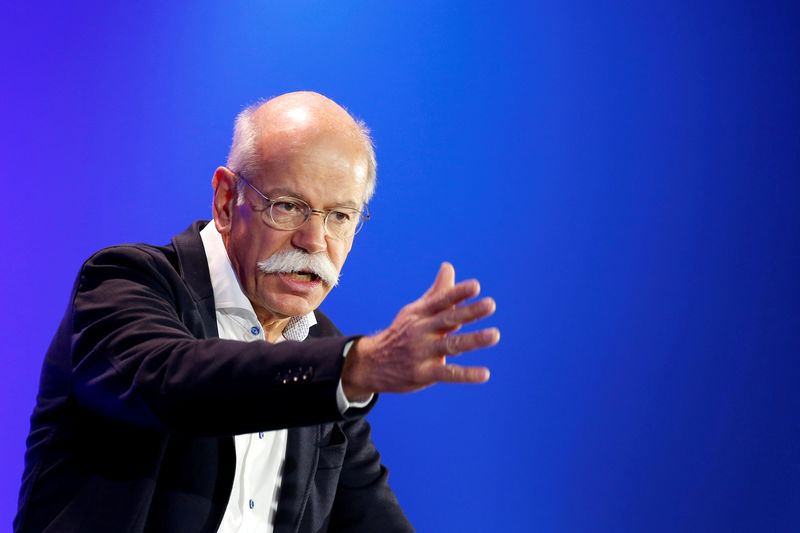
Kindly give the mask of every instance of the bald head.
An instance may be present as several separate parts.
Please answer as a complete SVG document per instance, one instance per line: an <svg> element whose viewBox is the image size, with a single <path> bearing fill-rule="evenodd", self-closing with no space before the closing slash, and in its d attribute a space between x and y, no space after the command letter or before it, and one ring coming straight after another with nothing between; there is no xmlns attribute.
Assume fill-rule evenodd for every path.
<svg viewBox="0 0 800 533"><path fill-rule="evenodd" d="M325 96L312 92L294 92L279 96L262 103L249 106L238 115L235 123L233 143L228 157L227 166L235 172L251 176L259 173L271 163L309 143L320 142L334 142L361 154L360 161L353 169L353 178L364 183L364 203L368 202L374 193L376 178L376 162L368 128L363 122L355 120L346 110Z"/></svg>

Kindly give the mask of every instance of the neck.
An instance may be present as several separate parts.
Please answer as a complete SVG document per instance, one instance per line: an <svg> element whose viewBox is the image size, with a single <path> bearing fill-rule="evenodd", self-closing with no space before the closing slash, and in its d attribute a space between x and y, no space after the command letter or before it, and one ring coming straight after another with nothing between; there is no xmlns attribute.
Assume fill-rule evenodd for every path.
<svg viewBox="0 0 800 533"><path fill-rule="evenodd" d="M280 336L290 320L290 317L282 318L277 318L273 315L269 314L262 314L257 312L258 319L262 326L266 340L271 343L275 343Z"/></svg>

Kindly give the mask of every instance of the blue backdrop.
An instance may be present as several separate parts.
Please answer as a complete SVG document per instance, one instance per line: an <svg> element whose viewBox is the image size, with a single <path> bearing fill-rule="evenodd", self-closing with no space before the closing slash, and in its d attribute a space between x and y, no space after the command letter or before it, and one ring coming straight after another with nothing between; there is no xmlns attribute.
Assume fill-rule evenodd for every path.
<svg viewBox="0 0 800 533"><path fill-rule="evenodd" d="M357 239L341 284L322 306L345 333L369 333L387 325L398 309L429 286L442 259L455 263L458 278L477 277L499 306L489 324L501 327L502 342L494 349L463 356L464 362L491 366L493 377L486 386L441 386L408 396L385 395L370 416L376 441L392 473L390 481L418 531L666 532L797 531L800 527L800 137L800 9L796 2L566 1L520 2L285 2L261 1L91 2L5 2L0 47L3 188L2 342L5 371L0 386L2 441L0 522L8 524L14 514L24 446L41 360L64 309L77 268L94 249L120 242L165 242L195 219L210 216L211 175L227 154L234 114L257 99L299 89L318 90L344 105L373 128L379 160L379 188L371 207L373 218Z"/></svg>

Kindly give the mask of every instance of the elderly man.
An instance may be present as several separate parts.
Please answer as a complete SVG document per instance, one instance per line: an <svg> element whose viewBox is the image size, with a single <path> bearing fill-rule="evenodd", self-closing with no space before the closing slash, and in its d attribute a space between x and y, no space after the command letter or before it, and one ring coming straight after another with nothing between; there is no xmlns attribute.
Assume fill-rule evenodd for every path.
<svg viewBox="0 0 800 533"><path fill-rule="evenodd" d="M314 93L290 93L239 114L228 164L214 172L213 222L197 222L166 246L116 246L96 253L82 267L66 314L46 356L29 440L15 531L91 532L412 531L390 488L364 417L380 392L407 392L441 382L479 383L488 380L488 369L448 364L445 357L493 344L500 340L497 329L452 335L463 324L492 314L495 302L488 298L460 305L480 292L476 280L455 284L452 266L443 264L432 287L421 298L403 308L388 329L369 337L343 337L318 307L334 285L364 219L375 184L375 159L367 130L333 101Z"/></svg>

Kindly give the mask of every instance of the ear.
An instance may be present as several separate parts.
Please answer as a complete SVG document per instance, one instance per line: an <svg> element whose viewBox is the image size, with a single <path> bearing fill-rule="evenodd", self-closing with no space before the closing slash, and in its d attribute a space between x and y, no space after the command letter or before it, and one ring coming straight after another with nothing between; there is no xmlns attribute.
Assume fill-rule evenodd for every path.
<svg viewBox="0 0 800 533"><path fill-rule="evenodd" d="M212 182L214 192L212 208L213 216L218 232L223 235L230 233L232 219L238 196L235 184L235 176L232 171L225 167L218 167L214 174Z"/></svg>

